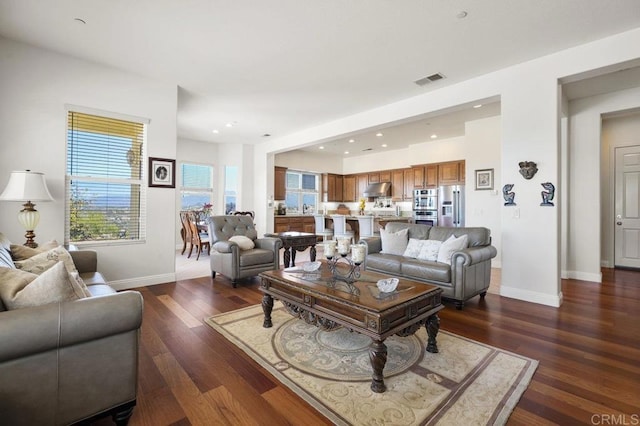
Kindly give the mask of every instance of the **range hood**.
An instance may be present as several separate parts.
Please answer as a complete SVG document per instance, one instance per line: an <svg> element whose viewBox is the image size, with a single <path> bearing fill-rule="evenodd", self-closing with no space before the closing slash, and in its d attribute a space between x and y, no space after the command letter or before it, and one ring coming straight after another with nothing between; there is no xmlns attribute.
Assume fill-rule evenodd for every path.
<svg viewBox="0 0 640 426"><path fill-rule="evenodd" d="M390 182L382 182L376 183L369 184L365 191L364 190L363 196L369 198L374 197L385 197L390 196L391 184Z"/></svg>

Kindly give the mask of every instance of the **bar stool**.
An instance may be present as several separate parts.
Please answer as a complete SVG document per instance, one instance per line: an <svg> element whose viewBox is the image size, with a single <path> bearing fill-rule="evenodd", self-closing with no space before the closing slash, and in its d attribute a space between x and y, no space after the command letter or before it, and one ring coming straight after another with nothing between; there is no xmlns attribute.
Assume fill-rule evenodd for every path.
<svg viewBox="0 0 640 426"><path fill-rule="evenodd" d="M346 229L346 215L331 215L333 222L333 233L335 239L342 237L350 238L352 241L354 237L354 232Z"/></svg>
<svg viewBox="0 0 640 426"><path fill-rule="evenodd" d="M326 228L325 219L324 215L320 214L314 214L315 226L315 234L323 237L323 241L326 241L327 237L332 238L333 236L333 230L329 228Z"/></svg>

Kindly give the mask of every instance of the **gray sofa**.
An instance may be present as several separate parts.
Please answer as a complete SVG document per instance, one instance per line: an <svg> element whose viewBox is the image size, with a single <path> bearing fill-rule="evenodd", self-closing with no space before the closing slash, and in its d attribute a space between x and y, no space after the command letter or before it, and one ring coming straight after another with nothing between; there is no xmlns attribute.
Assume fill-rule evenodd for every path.
<svg viewBox="0 0 640 426"><path fill-rule="evenodd" d="M279 238L267 237L259 238L252 217L247 215L227 215L223 216L211 216L208 220L209 233L211 244L210 262L213 279L219 273L231 279L233 287L237 286L238 279L257 275L264 271L279 269L279 255L282 242ZM244 236L251 240L253 247L248 249L242 249L239 244L228 239L235 236Z"/></svg>
<svg viewBox="0 0 640 426"><path fill-rule="evenodd" d="M491 245L490 230L482 227L453 228L445 227L432 227L427 225L393 222L389 222L384 229L390 232L396 232L408 227L408 238L437 240L444 241L452 235L459 237L465 233L468 237L468 248L454 252L450 265L440 262L422 260L398 255L381 253L382 247L381 238L377 236L362 239L359 241L367 246L364 265L365 269L393 276L402 277L439 286L443 289L443 297L454 301L457 309L462 309L465 301L477 295L484 297L490 284L491 268L491 259L495 257L497 253L496 249Z"/></svg>
<svg viewBox="0 0 640 426"><path fill-rule="evenodd" d="M72 258L92 297L8 311L0 300L0 354L0 423L10 425L65 425L111 415L116 424L126 425L136 404L138 373L138 352L144 300L139 292L131 291L116 292L97 270L97 256L93 250L69 251Z"/></svg>

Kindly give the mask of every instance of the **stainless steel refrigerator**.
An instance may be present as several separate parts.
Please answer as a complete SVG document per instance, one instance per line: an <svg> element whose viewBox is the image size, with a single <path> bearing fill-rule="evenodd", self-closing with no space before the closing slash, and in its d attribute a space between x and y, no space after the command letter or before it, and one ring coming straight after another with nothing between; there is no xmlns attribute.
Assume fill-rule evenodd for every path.
<svg viewBox="0 0 640 426"><path fill-rule="evenodd" d="M464 214L465 210L465 196L464 185L439 186L438 197L438 226L457 227L463 227L465 224L465 218Z"/></svg>

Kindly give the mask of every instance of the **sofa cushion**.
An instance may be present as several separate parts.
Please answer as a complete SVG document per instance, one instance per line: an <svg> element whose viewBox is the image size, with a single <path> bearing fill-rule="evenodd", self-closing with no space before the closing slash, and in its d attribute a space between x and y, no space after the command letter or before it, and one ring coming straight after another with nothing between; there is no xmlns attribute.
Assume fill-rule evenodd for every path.
<svg viewBox="0 0 640 426"><path fill-rule="evenodd" d="M430 261L436 262L438 258L438 256L442 243L441 241L433 240L423 240L423 243L421 245L421 249L416 259Z"/></svg>
<svg viewBox="0 0 640 426"><path fill-rule="evenodd" d="M382 250L381 252L385 254L392 254L402 256L404 253L408 244L408 229L402 229L396 232L390 232L383 228L380 231Z"/></svg>
<svg viewBox="0 0 640 426"><path fill-rule="evenodd" d="M468 238L466 234L456 238L453 234L445 241L442 244L439 251L437 261L450 265L451 263L451 258L454 252L461 250L467 247Z"/></svg>
<svg viewBox="0 0 640 426"><path fill-rule="evenodd" d="M8 310L30 307L59 302L80 299L86 297L84 291L66 269L64 263L60 261L39 275L17 269L0 268L0 298Z"/></svg>
<svg viewBox="0 0 640 426"><path fill-rule="evenodd" d="M254 248L249 250L243 251L240 256L240 266L243 267L261 265L274 262L274 257L275 253L271 250L259 249Z"/></svg>
<svg viewBox="0 0 640 426"><path fill-rule="evenodd" d="M394 255L377 253L373 253L368 255L366 259L366 269L373 269L386 272L390 274L399 276L401 273L401 268L402 262L409 260L401 255Z"/></svg>
<svg viewBox="0 0 640 426"><path fill-rule="evenodd" d="M447 284L451 284L451 267L447 264L428 261L409 259L405 259L402 264L402 274L405 278L431 281L435 281L439 283Z"/></svg>
<svg viewBox="0 0 640 426"><path fill-rule="evenodd" d="M239 246L241 250L249 250L254 248L255 246L253 240L243 235L237 235L230 238L229 237L229 241L233 241L234 242Z"/></svg>
<svg viewBox="0 0 640 426"><path fill-rule="evenodd" d="M464 227L460 228L454 227L432 227L429 235L429 239L445 241L452 235L459 237L463 235L467 235L468 239L467 247L485 246L491 244L490 231L488 228L480 227Z"/></svg>
<svg viewBox="0 0 640 426"><path fill-rule="evenodd" d="M10 249L12 257L14 261L18 261L25 260L39 254L50 250L56 248L61 245L55 240L51 240L38 246L37 248L33 248L21 245L11 244Z"/></svg>

